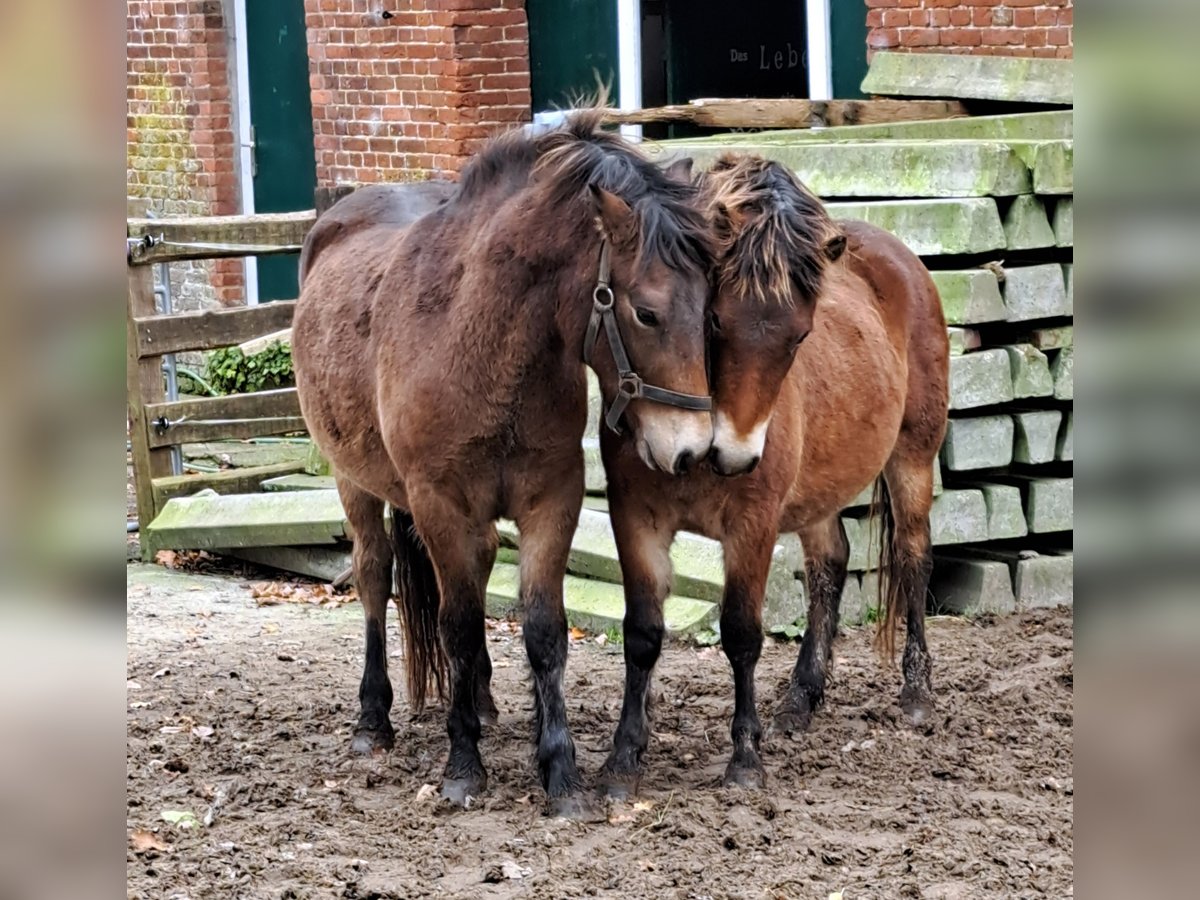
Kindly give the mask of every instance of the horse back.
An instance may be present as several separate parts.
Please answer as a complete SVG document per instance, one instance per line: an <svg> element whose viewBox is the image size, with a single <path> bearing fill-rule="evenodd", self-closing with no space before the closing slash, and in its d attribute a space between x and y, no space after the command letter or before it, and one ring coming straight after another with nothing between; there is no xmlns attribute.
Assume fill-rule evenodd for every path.
<svg viewBox="0 0 1200 900"><path fill-rule="evenodd" d="M447 181L427 181L403 184L382 184L366 186L343 198L322 215L307 235L302 248L299 264L301 285L321 254L330 247L348 238L378 229L386 232L403 230L423 216L446 203L455 193L458 185Z"/></svg>

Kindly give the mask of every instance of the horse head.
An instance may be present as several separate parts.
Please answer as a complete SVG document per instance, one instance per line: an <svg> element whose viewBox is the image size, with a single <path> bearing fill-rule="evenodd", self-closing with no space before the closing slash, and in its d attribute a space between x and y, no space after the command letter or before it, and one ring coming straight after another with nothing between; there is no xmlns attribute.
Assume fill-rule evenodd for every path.
<svg viewBox="0 0 1200 900"><path fill-rule="evenodd" d="M846 241L820 202L786 167L758 156L723 155L700 180L717 243L714 297L709 317L709 352L714 394L714 437L710 460L720 474L733 475L752 470L761 458L774 405L802 342L811 331L827 265L843 253Z"/></svg>

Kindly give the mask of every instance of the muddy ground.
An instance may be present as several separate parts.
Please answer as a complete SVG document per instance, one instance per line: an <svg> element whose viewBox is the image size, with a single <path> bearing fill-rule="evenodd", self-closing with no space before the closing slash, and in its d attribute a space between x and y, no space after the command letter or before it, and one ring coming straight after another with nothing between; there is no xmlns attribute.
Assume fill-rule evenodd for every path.
<svg viewBox="0 0 1200 900"><path fill-rule="evenodd" d="M480 808L453 812L432 797L447 746L439 712L411 719L397 684L397 750L372 760L348 755L362 651L359 607L299 603L259 606L245 577L212 577L137 565L129 567L128 668L128 896L154 898L662 897L881 898L1063 897L1072 895L1072 618L1069 610L1043 611L990 621L931 620L929 634L940 706L932 733L917 733L897 719L898 675L875 662L865 629L851 629L841 638L829 702L804 739L767 742L768 790L756 795L717 786L728 756L732 695L728 665L718 650L671 645L657 671L655 727L640 804L609 808L607 823L583 824L544 817L530 752L531 704L519 628L490 622L489 634L501 720L481 744L491 783ZM593 776L604 759L620 707L621 647L573 640L567 680L569 710L583 771ZM760 696L768 705L794 662L795 645L768 642L758 674Z"/></svg>

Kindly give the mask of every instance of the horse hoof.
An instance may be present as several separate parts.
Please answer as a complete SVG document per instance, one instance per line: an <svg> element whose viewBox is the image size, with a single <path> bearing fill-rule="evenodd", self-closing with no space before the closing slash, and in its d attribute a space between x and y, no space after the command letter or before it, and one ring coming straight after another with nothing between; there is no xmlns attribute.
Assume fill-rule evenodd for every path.
<svg viewBox="0 0 1200 900"><path fill-rule="evenodd" d="M368 729L360 728L355 733L351 742L351 751L356 754L363 755L371 755L378 752L390 751L394 745L394 736L391 730Z"/></svg>
<svg viewBox="0 0 1200 900"><path fill-rule="evenodd" d="M934 714L934 702L932 696L925 692L913 692L903 691L900 700L900 706L909 724L916 728L926 728L931 725Z"/></svg>
<svg viewBox="0 0 1200 900"><path fill-rule="evenodd" d="M468 810L486 788L486 775L444 779L441 790L441 796L457 807Z"/></svg>
<svg viewBox="0 0 1200 900"><path fill-rule="evenodd" d="M607 817L604 811L581 792L560 797L550 798L547 807L548 816L552 818L562 818L574 821L591 823L606 821Z"/></svg>
<svg viewBox="0 0 1200 900"><path fill-rule="evenodd" d="M723 780L723 787L737 787L748 790L756 791L764 789L766 778L765 773L761 768L742 764L736 764L731 762L726 770Z"/></svg>
<svg viewBox="0 0 1200 900"><path fill-rule="evenodd" d="M768 729L768 737L786 736L791 737L806 733L811 726L812 712L806 709L791 709L776 713Z"/></svg>

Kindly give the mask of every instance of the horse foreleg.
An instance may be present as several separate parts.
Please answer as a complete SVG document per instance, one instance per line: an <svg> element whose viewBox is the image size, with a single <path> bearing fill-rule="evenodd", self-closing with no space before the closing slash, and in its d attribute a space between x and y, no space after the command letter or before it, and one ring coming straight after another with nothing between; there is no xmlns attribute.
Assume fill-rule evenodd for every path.
<svg viewBox="0 0 1200 900"><path fill-rule="evenodd" d="M647 714L647 702L653 669L660 655L664 634L663 604L669 590L671 567L669 551L673 536L672 531L655 528L650 518L631 511L610 486L611 515L620 558L625 596L625 611L623 629L625 672L624 700L611 751L602 769L599 788L613 799L623 799L637 792L642 770L642 757L648 745L650 732Z"/></svg>
<svg viewBox="0 0 1200 900"><path fill-rule="evenodd" d="M391 588L393 554L383 521L383 501L342 478L338 478L337 485L343 506L354 535L352 558L355 582L365 615L365 664L359 691L361 712L351 743L352 751L364 754L393 748L394 732L389 716L394 697L387 667L386 636L386 614Z"/></svg>
<svg viewBox="0 0 1200 900"><path fill-rule="evenodd" d="M735 707L731 730L733 753L724 776L724 784L760 789L765 783L765 773L760 754L762 727L757 713L754 680L756 666L761 654L763 638L762 612L767 576L776 535L769 531L760 534L741 532L723 539L725 582L720 619L722 647L732 667L735 691Z"/></svg>
<svg viewBox="0 0 1200 900"><path fill-rule="evenodd" d="M806 585L809 597L808 619L797 662L792 674L787 692L772 722L772 731L790 734L804 732L809 728L812 716L823 703L828 668L837 631L839 605L847 574L849 546L839 515L834 516L804 529L800 534L805 556Z"/></svg>
<svg viewBox="0 0 1200 900"><path fill-rule="evenodd" d="M516 518L521 537L520 570L520 592L524 613L524 640L533 675L536 722L537 758L541 782L550 800L550 812L555 815L577 816L589 813L581 796L582 784L576 764L575 747L568 728L563 682L567 657L567 624L563 598L563 582L570 545L578 520L583 485L570 478L551 493L543 493Z"/></svg>

